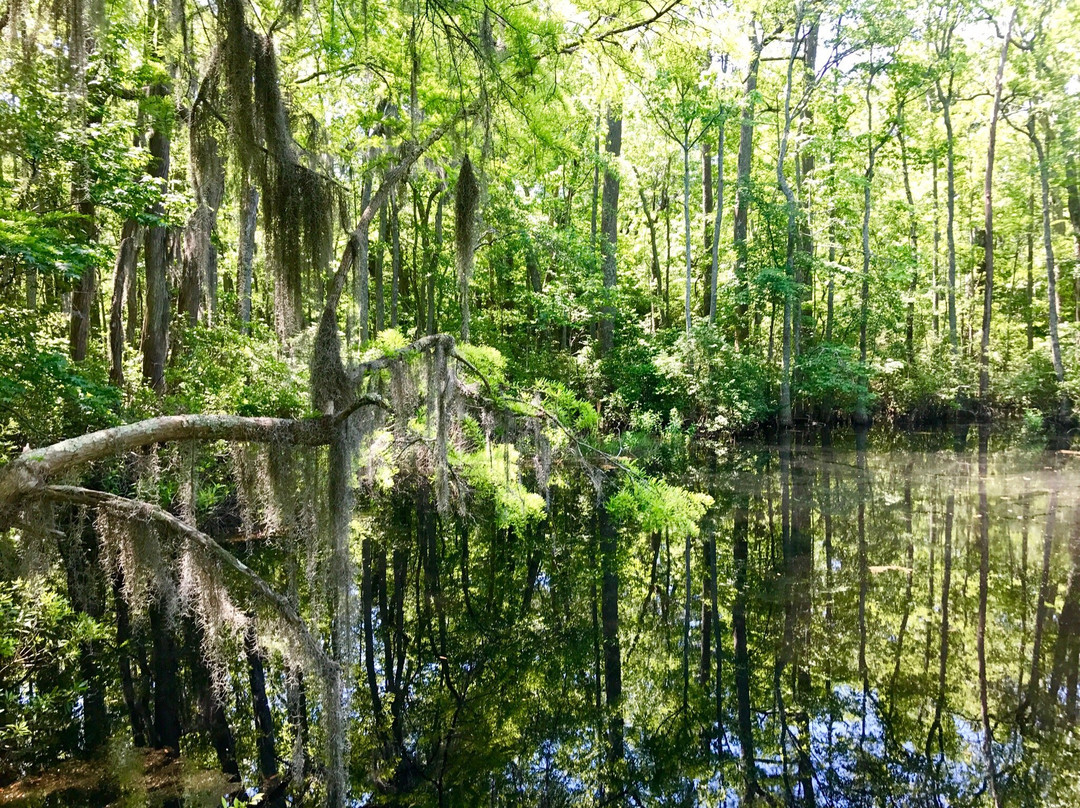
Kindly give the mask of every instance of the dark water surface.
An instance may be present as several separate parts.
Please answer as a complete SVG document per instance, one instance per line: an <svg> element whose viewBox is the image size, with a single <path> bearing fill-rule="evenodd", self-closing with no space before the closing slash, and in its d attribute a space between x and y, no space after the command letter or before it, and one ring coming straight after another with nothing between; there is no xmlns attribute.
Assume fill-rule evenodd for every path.
<svg viewBox="0 0 1080 808"><path fill-rule="evenodd" d="M960 433L801 434L779 443L703 450L686 483L714 497L700 537L620 530L619 632L625 729L625 760L612 767L607 750L611 715L595 709L603 681L596 583L588 563L587 518L574 513L572 496L553 500L564 511L539 538L535 597L511 630L484 636L473 652L491 672L443 759L446 805L585 805L1062 806L1080 805L1080 735L1077 731L1080 654L1080 455L1014 448L1007 431L982 435L974 428ZM410 744L439 720L436 667L428 685L419 677L405 704ZM29 806L93 806L96 799L70 794L20 803ZM407 800L377 804L438 805L434 787L422 782ZM354 748L363 744L366 706L356 702ZM163 802L154 805L207 805L220 798L213 795ZM467 623L451 622L450 641L459 641ZM503 597L521 597L516 577ZM115 804L148 804L145 795ZM454 581L451 554L445 581Z"/></svg>
<svg viewBox="0 0 1080 808"><path fill-rule="evenodd" d="M739 763L717 795L721 804L767 794L784 805L1080 805L1080 748L1076 731L1080 603L1080 456L1009 448L1009 434L981 435L974 427L952 434L803 435L775 446L735 450L704 478L716 499L718 552L730 554L721 564L721 604L730 609L732 685L721 684L721 716L729 716L722 744Z"/></svg>

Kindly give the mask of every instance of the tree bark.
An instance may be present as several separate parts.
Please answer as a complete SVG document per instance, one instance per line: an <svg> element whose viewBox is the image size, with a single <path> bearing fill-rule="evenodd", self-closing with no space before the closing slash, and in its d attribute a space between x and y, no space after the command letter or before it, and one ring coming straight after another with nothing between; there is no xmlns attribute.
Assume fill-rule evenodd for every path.
<svg viewBox="0 0 1080 808"><path fill-rule="evenodd" d="M692 282L692 253L691 244L692 240L690 206L689 156L690 146L688 134L684 134L683 147L683 194L685 249L685 326L687 334L691 332L692 322L691 298Z"/></svg>
<svg viewBox="0 0 1080 808"><path fill-rule="evenodd" d="M620 180L615 163L621 154L622 132L622 116L621 105L614 104L608 108L606 118L607 132L605 140L607 159L603 174L603 185L601 207L601 252L604 290L607 295L613 295L617 282L617 257L618 211ZM613 347L614 333L614 307L608 300L604 305L600 327L600 347L602 356L608 354Z"/></svg>
<svg viewBox="0 0 1080 808"><path fill-rule="evenodd" d="M711 274L709 308L709 319L711 323L715 323L716 317L719 268L719 243L723 212L724 198L724 141L726 122L726 117L722 115L718 128L717 158L716 211L711 243Z"/></svg>
<svg viewBox="0 0 1080 808"><path fill-rule="evenodd" d="M1043 237L1048 287L1047 291L1049 307L1048 321L1052 360L1055 373L1059 388L1059 410L1057 414L1059 425L1063 426L1069 420L1071 404L1063 387L1065 376L1058 329L1058 312L1056 282L1056 270L1052 239L1050 186L1049 181L1048 151L1050 139L1047 135L1045 148L1037 133L1034 117L1029 117L1027 127L1028 134L1036 150L1041 185Z"/></svg>
<svg viewBox="0 0 1080 808"><path fill-rule="evenodd" d="M257 186L249 180L244 181L240 203L240 226L238 252L238 270L239 316L243 331L249 334L252 314L253 261L255 248L259 193Z"/></svg>
<svg viewBox="0 0 1080 808"><path fill-rule="evenodd" d="M140 228L135 220L129 219L123 225L115 266L113 293L110 309L110 382L119 388L124 385L124 361L125 343L124 312L125 292L129 293L134 286L132 277L137 271L137 263L139 248Z"/></svg>
<svg viewBox="0 0 1080 808"><path fill-rule="evenodd" d="M995 155L997 127L1000 112L1003 87L1003 80L1011 34L1015 17L1015 9L1011 12L1002 45L1000 58L996 75L994 98L989 129L984 189L985 265L985 279L982 329L980 347L980 372L979 393L981 416L989 416L990 350L990 333L992 314L994 267L993 202L993 174Z"/></svg>
<svg viewBox="0 0 1080 808"><path fill-rule="evenodd" d="M158 201L149 212L155 223L146 228L144 252L145 256L146 300L143 322L141 346L143 354L142 374L145 382L159 395L165 392L164 370L168 354L170 308L169 303L168 272L169 258L167 240L167 229L163 222L164 206ZM151 134L149 142L150 162L148 172L150 176L164 183L169 175L170 139L167 122L158 122ZM168 89L162 85L156 85L150 89L150 95L160 100L168 97Z"/></svg>
<svg viewBox="0 0 1080 808"><path fill-rule="evenodd" d="M741 120L736 183L736 195L733 240L736 253L735 276L737 287L735 339L739 347L746 347L749 336L749 280L747 276L748 252L747 239L749 207L750 179L753 149L754 99L757 87L758 70L763 43L756 31L753 38L753 49L746 80Z"/></svg>

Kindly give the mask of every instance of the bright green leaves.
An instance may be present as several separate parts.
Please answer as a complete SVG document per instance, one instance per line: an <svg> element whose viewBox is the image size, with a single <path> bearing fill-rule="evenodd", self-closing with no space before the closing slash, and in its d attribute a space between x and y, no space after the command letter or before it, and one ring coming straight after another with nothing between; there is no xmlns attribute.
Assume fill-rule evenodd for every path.
<svg viewBox="0 0 1080 808"><path fill-rule="evenodd" d="M497 526L503 529L510 527L523 528L530 523L542 519L546 512L544 497L528 490L522 482L520 470L521 453L511 444L496 444L457 456L453 463L476 494L493 499Z"/></svg>
<svg viewBox="0 0 1080 808"><path fill-rule="evenodd" d="M682 487L658 480L628 475L617 493L608 500L607 507L610 514L616 521L637 526L645 532L668 530L677 535L697 535L700 529L700 521L706 511L713 503L713 498L706 494L692 492Z"/></svg>

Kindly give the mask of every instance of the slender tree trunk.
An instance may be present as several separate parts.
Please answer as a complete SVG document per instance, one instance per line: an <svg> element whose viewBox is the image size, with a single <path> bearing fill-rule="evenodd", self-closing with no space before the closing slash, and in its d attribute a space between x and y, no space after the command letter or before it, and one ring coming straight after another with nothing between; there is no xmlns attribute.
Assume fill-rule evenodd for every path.
<svg viewBox="0 0 1080 808"><path fill-rule="evenodd" d="M1058 329L1058 312L1056 282L1056 271L1052 239L1051 214L1051 203L1048 159L1049 135L1046 139L1046 148L1037 133L1034 117L1029 117L1027 127L1029 136L1036 150L1041 184L1043 237L1048 288L1049 315L1048 320L1052 359L1059 390L1060 402L1057 416L1059 425L1063 426L1069 420L1071 404L1063 387L1065 376Z"/></svg>
<svg viewBox="0 0 1080 808"><path fill-rule="evenodd" d="M391 286L390 328L397 328L399 316L399 304L402 264L402 253L400 237L400 226L399 207L393 196L390 201L390 224L392 277Z"/></svg>
<svg viewBox="0 0 1080 808"><path fill-rule="evenodd" d="M724 139L726 123L726 116L722 116L718 128L717 162L716 211L711 244L711 256L712 260L709 307L709 319L711 323L715 323L716 317L719 268L719 244L724 202Z"/></svg>
<svg viewBox="0 0 1080 808"><path fill-rule="evenodd" d="M691 332L692 322L691 298L692 282L692 255L691 244L692 240L690 206L689 154L690 148L688 133L684 133L683 148L683 193L685 248L685 326L687 334Z"/></svg>
<svg viewBox="0 0 1080 808"><path fill-rule="evenodd" d="M1000 112L1003 87L1003 80L1012 28L1015 17L1015 9L1010 15L1003 42L996 76L994 101L992 109L988 139L984 192L985 262L985 279L982 330L980 346L980 373L979 394L981 414L985 417L989 415L990 350L990 333L992 313L994 270L993 199L993 174L995 155L997 127Z"/></svg>
<svg viewBox="0 0 1080 808"><path fill-rule="evenodd" d="M604 288L607 294L612 294L617 282L617 256L618 210L620 180L615 163L621 153L622 131L622 116L621 105L611 105L606 115L607 133L604 146L608 161L603 173L603 185L601 207L601 250ZM613 346L614 332L614 308L609 301L604 307L600 327L600 341L601 353L607 355Z"/></svg>
<svg viewBox="0 0 1080 808"><path fill-rule="evenodd" d="M746 347L749 337L749 280L747 276L748 254L747 238L749 209L750 179L753 149L754 99L757 87L758 69L763 44L755 32L753 50L746 80L741 121L737 171L736 204L733 240L736 253L735 276L737 287L735 338L738 345Z"/></svg>
<svg viewBox="0 0 1080 808"><path fill-rule="evenodd" d="M125 290L130 290L133 286L131 276L137 272L137 263L139 247L140 229L136 221L130 218L123 225L115 266L113 293L110 309L110 381L119 388L124 385L124 353L125 349L124 306Z"/></svg>
<svg viewBox="0 0 1080 808"><path fill-rule="evenodd" d="M939 82L937 88L946 130L946 174L947 178L946 199L946 236L948 269L947 282L947 314L950 345L955 362L958 356L957 317L956 304L956 259L955 226L956 193L955 180L954 135L951 115L952 97L951 84L949 94L944 93Z"/></svg>
<svg viewBox="0 0 1080 808"><path fill-rule="evenodd" d="M249 180L244 181L240 203L240 222L238 260L238 271L239 314L242 327L245 333L249 333L252 313L252 296L253 264L259 196L257 185Z"/></svg>
<svg viewBox="0 0 1080 808"><path fill-rule="evenodd" d="M881 140L869 147L863 194L862 251L863 260L861 282L859 331L860 375L865 386L868 355L868 332L871 254L870 243L870 226L872 195L872 189L877 151L885 141ZM870 422L865 395L860 392L854 414L854 420L857 425L865 425ZM869 116L872 110L871 99L872 77L866 93ZM871 116L867 130L873 132Z"/></svg>
<svg viewBox="0 0 1080 808"><path fill-rule="evenodd" d="M912 268L908 291L909 299L907 305L905 332L905 351L908 363L914 363L915 355L914 345L915 297L918 285L920 257L918 243L918 216L911 187L906 141L903 134L903 122L901 122L898 132L898 138L900 146L905 196L910 213L909 236L912 249Z"/></svg>
<svg viewBox="0 0 1080 808"><path fill-rule="evenodd" d="M750 660L746 619L748 591L747 584L749 518L748 513L748 502L740 500L734 505L733 550L735 594L732 612L734 655L734 675L737 703L738 734L744 781L743 799L750 804L756 797L758 792L750 685Z"/></svg>
<svg viewBox="0 0 1080 808"><path fill-rule="evenodd" d="M784 126L779 148L776 171L779 186L786 200L787 220L785 263L785 273L791 282L795 281L794 261L797 235L796 222L796 198L784 172L792 121L791 100L794 65L800 42L800 33L804 10L801 3L797 6L795 27L787 68L784 98ZM791 395L792 357L792 330L793 308L792 293L785 294L782 333L782 372L780 396L780 427L786 429L791 427L793 422Z"/></svg>

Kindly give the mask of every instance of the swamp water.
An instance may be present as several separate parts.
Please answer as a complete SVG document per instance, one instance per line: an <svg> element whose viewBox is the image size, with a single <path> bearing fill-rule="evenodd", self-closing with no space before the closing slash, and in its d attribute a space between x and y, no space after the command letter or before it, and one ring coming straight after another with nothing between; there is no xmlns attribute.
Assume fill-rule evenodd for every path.
<svg viewBox="0 0 1080 808"><path fill-rule="evenodd" d="M453 716L455 741L442 748L441 782L417 782L402 803L356 793L358 804L445 805L849 805L1075 805L1080 799L1080 734L1077 730L1080 659L1080 456L1012 448L1006 436L971 434L803 433L784 445L739 446L705 454L685 483L715 499L699 536L620 531L619 629L626 759L612 766L608 760L611 716L598 709L604 678L595 578L588 573L589 541L569 534L590 520L569 515L538 536L524 618L484 620L483 640L455 650L455 656L475 655L461 670L478 670L475 701L457 714L447 706L422 636L408 650L415 675L402 703L405 743L426 754L423 732ZM523 572L485 582L485 558L475 558L472 610L519 598ZM70 792L0 802L20 806L136 805L129 797L112 803ZM204 807L206 794L140 804ZM357 709L355 747L364 745L365 716ZM573 498L555 497L553 505L573 514ZM447 581L453 580L453 552L444 548Z"/></svg>

